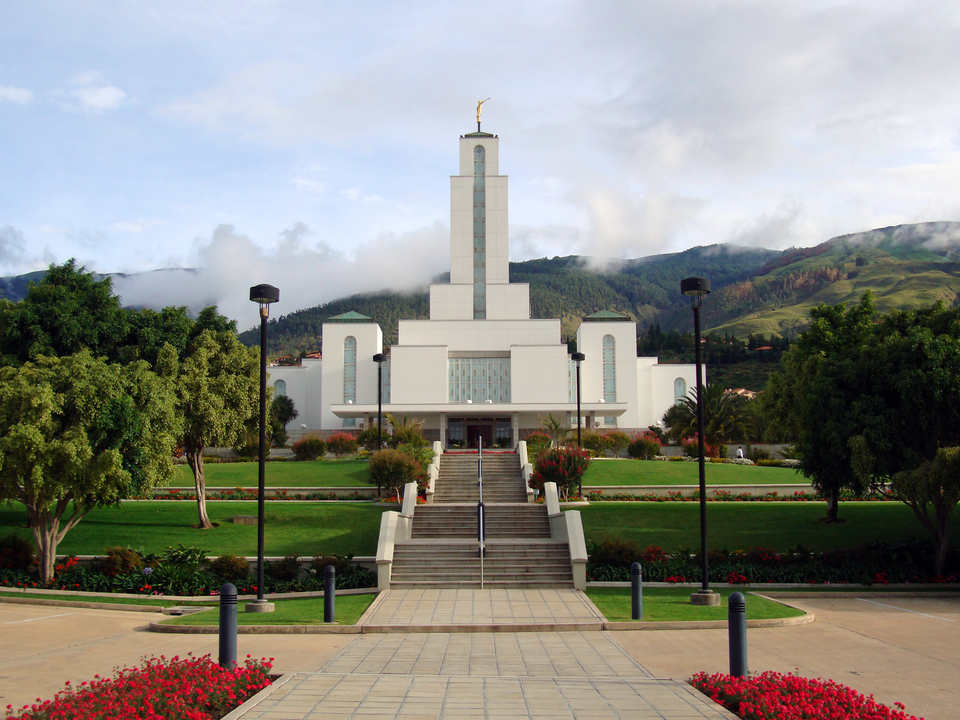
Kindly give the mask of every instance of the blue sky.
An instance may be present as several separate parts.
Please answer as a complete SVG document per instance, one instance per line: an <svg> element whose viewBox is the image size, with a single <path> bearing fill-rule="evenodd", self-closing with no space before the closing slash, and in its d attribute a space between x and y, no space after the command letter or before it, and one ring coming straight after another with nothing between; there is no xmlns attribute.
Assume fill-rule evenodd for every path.
<svg viewBox="0 0 960 720"><path fill-rule="evenodd" d="M17 274L75 257L89 269L110 272L193 266L199 275L116 283L125 301L156 305L216 303L244 327L253 324L245 289L263 281L281 287L281 313L362 291L415 288L448 267L449 176L457 171L457 137L475 129L475 102L485 97L484 129L501 136L501 172L510 176L511 259L573 254L601 257L637 257L721 242L776 248L817 244L832 236L900 223L960 219L960 5L954 2L793 2L409 2L34 2L0 5L0 275Z"/></svg>

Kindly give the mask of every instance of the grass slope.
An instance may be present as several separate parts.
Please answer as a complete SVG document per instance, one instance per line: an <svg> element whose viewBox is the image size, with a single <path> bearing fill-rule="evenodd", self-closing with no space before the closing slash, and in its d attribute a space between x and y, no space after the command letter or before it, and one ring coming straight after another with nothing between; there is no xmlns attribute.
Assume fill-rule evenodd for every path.
<svg viewBox="0 0 960 720"><path fill-rule="evenodd" d="M265 482L267 487L371 487L367 460L319 460L315 461L278 461L265 463ZM232 463L204 463L204 474L207 487L258 487L258 463L252 461ZM178 467L180 473L169 486L174 487L194 487L193 474L186 465Z"/></svg>
<svg viewBox="0 0 960 720"><path fill-rule="evenodd" d="M94 510L70 531L57 550L61 554L103 554L106 548L115 546L141 548L146 552L159 553L178 543L203 549L210 555L232 554L250 556L257 555L257 526L232 524L234 515L257 515L257 504L253 502L207 502L210 519L219 526L210 530L197 530L197 507L192 501L146 501L125 503L121 507ZM291 553L307 556L336 554L375 555L381 514L388 507L361 503L354 504L295 502L266 504L265 551L266 556L281 556ZM0 536L12 530L27 538L33 537L26 527L26 513L21 504L0 508Z"/></svg>
<svg viewBox="0 0 960 720"><path fill-rule="evenodd" d="M312 625L323 624L324 610L324 597L316 598L296 598L272 600L276 607L274 613L246 613L241 606L237 615L238 625ZM376 597L376 593L352 595L337 595L335 603L335 616L337 625L354 625L360 618ZM219 611L217 607L206 611L177 617L164 621L164 624L195 626L219 624Z"/></svg>
<svg viewBox="0 0 960 720"><path fill-rule="evenodd" d="M636 486L661 485L699 485L699 463L625 460L608 459L591 462L583 481L584 487L613 485ZM707 463L705 473L707 485L754 484L808 484L802 476L794 470L782 468Z"/></svg>
<svg viewBox="0 0 960 720"><path fill-rule="evenodd" d="M897 503L841 503L840 517L847 522L824 526L825 505L821 503L710 503L707 508L709 548L739 550L764 547L782 551L800 544L814 550L851 548L868 541L926 538L926 533L907 506ZM208 502L210 517L221 525L209 531L195 530L196 508L192 502L153 501L124 504L122 508L95 510L68 534L58 550L62 554L102 554L108 546L128 546L158 553L179 542L205 550L210 556L227 553L251 556L256 554L256 525L232 525L232 515L256 515L256 503ZM377 504L301 503L267 503L266 550L267 556L337 554L371 555L375 553L381 513L387 508ZM586 539L595 543L608 536L635 540L640 546L659 545L668 551L699 546L699 503L687 502L645 503L596 503L580 508ZM0 536L12 530L30 539L22 505L0 508ZM960 543L960 523L954 513L952 544Z"/></svg>
<svg viewBox="0 0 960 720"><path fill-rule="evenodd" d="M927 534L910 509L901 503L885 502L841 503L839 515L845 522L827 525L819 521L826 515L825 503L814 502L792 503L731 503L708 503L707 510L708 546L712 549L745 550L761 547L782 551L800 544L809 549L820 551L855 547L863 543L877 540L894 541L928 538ZM642 549L655 544L670 552L683 548L699 548L699 503L609 503L592 503L580 510L587 542L598 542L607 536L635 540ZM955 510L951 538L954 545L960 542L959 512Z"/></svg>
<svg viewBox="0 0 960 720"><path fill-rule="evenodd" d="M737 592L737 588L714 588L721 597L721 605L709 607L690 605L690 594L695 591L688 588L645 588L642 595L643 603L643 618L639 622L690 621L725 621L728 616L728 597L733 592ZM630 588L588 588L586 593L610 622L632 621L632 604ZM747 619L764 619L798 617L804 615L803 611L752 595L746 595Z"/></svg>
<svg viewBox="0 0 960 720"><path fill-rule="evenodd" d="M323 460L310 462L283 461L267 463L265 473L266 487L371 487L367 460ZM647 462L609 459L592 462L584 481L584 485L696 485L699 481L697 463L661 462ZM707 464L707 484L783 484L806 483L796 471L780 468L740 466L725 464ZM256 462L237 463L213 463L205 465L206 486L222 488L256 487L258 483L258 466ZM181 466L179 476L169 487L193 488L193 478L188 468Z"/></svg>

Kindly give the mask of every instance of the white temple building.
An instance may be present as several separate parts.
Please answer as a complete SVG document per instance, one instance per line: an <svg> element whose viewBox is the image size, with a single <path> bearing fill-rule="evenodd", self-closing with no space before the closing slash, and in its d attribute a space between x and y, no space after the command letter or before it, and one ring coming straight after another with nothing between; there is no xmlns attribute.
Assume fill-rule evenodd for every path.
<svg viewBox="0 0 960 720"><path fill-rule="evenodd" d="M382 409L424 421L424 435L448 447L453 440L474 446L479 436L485 443L515 447L526 432L541 427L540 418L551 414L577 427L576 365L562 340L560 319L530 319L529 285L509 282L508 184L499 167L499 137L479 131L459 137L459 174L451 177L450 282L430 285L430 320L400 320L397 345L390 347L383 368ZM584 318L576 334L577 350L586 357L581 363L581 421L585 427L633 432L657 423L666 411L695 385L695 367L690 364L660 364L656 357L637 357L637 325L626 316L606 310ZM322 359L304 359L301 366L271 366L270 381L278 393L290 396L307 431L333 432L360 429L378 421L377 354L384 352L382 329L368 317L348 312L328 320L322 327Z"/></svg>

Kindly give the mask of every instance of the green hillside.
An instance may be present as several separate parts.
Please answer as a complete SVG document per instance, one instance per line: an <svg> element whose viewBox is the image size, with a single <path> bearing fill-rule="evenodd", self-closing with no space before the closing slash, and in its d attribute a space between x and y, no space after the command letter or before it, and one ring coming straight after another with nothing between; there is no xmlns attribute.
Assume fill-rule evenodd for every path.
<svg viewBox="0 0 960 720"><path fill-rule="evenodd" d="M573 337L583 316L607 309L626 313L645 326L686 308L687 304L679 292L680 279L693 275L708 276L717 286L747 279L782 253L761 249L747 249L718 245L691 249L680 253L610 263L600 270L590 269L585 258L574 256L546 258L510 264L510 281L530 284L531 314L533 318L560 318L563 337ZM270 326L270 356L295 355L320 349L322 323L329 318L352 310L371 317L382 326L386 346L397 342L398 319L426 318L430 314L428 293L408 295L384 292L371 295L356 295L283 316ZM241 341L249 345L260 342L258 331L252 329L240 334ZM690 323L689 311L681 314L684 330Z"/></svg>
<svg viewBox="0 0 960 720"><path fill-rule="evenodd" d="M748 280L721 288L704 305L704 323L709 329L731 332L741 338L755 332L795 335L807 324L809 308L820 303L856 302L867 289L875 293L878 310L882 312L892 308L913 308L943 301L949 306L957 304L960 288L960 223L927 223L918 225L900 226L835 238L813 248L789 251Z"/></svg>

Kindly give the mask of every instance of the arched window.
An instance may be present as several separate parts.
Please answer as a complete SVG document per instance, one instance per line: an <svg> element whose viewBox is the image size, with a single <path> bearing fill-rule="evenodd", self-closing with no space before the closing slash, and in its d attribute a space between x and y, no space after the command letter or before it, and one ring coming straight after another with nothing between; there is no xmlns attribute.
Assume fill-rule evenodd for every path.
<svg viewBox="0 0 960 720"><path fill-rule="evenodd" d="M605 403L617 401L616 386L616 353L615 340L612 335L606 335L603 339L603 398ZM609 416L604 419L605 425L616 425L617 420L615 416Z"/></svg>
<svg viewBox="0 0 960 720"><path fill-rule="evenodd" d="M674 386L674 392L675 404L680 402L687 394L687 388L686 381L682 378L679 377L675 379Z"/></svg>
<svg viewBox="0 0 960 720"><path fill-rule="evenodd" d="M284 380L278 379L274 384L275 391L275 395L278 397L286 395L286 384Z"/></svg>
<svg viewBox="0 0 960 720"><path fill-rule="evenodd" d="M355 337L351 336L346 336L344 343L343 382L343 400L344 404L354 404L356 400L357 358L357 342ZM356 423L356 418L344 418L343 423L344 426L354 426Z"/></svg>

